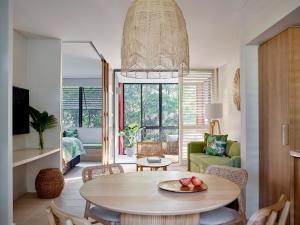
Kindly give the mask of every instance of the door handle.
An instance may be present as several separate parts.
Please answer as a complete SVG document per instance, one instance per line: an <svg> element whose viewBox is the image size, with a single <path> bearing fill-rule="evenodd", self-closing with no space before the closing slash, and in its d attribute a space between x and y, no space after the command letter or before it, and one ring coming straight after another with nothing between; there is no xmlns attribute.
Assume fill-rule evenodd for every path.
<svg viewBox="0 0 300 225"><path fill-rule="evenodd" d="M290 145L289 144L289 124L282 124L281 128L282 144L284 146Z"/></svg>

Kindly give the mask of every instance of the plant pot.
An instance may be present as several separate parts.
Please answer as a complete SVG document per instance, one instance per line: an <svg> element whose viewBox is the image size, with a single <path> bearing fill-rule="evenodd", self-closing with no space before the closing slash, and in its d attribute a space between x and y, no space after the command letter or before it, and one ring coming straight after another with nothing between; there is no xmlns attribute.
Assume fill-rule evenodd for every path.
<svg viewBox="0 0 300 225"><path fill-rule="evenodd" d="M129 157L133 157L135 153L135 147L133 146L131 147L126 147L126 155Z"/></svg>

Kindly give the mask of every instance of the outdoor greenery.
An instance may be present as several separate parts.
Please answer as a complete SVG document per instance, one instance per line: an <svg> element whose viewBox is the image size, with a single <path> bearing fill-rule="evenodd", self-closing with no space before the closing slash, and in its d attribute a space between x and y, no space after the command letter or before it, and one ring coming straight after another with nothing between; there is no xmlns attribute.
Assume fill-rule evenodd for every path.
<svg viewBox="0 0 300 225"><path fill-rule="evenodd" d="M91 128L100 128L102 124L102 91L100 87L64 87L63 92L63 118L64 128L67 129L79 127L82 125L82 127ZM82 110L82 116L79 115L80 109ZM82 98L80 102L80 98L79 100L80 95ZM83 119L80 121L81 117Z"/></svg>
<svg viewBox="0 0 300 225"><path fill-rule="evenodd" d="M137 142L137 137L140 132L143 128L142 128L136 123L131 123L122 130L119 135L124 137L125 141L125 146L128 147L133 147Z"/></svg>
<svg viewBox="0 0 300 225"><path fill-rule="evenodd" d="M124 125L127 126L128 124L135 123L146 128L141 133L142 140L161 140L166 141L168 135L173 134L178 134L179 117L178 113L179 101L178 84L124 84ZM160 102L160 96L161 98L161 105ZM159 121L161 116L161 122Z"/></svg>

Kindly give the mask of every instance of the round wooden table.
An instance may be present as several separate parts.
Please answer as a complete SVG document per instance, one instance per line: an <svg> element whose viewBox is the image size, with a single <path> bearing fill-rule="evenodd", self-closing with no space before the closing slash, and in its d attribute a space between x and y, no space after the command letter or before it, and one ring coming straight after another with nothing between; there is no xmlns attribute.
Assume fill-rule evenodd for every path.
<svg viewBox="0 0 300 225"><path fill-rule="evenodd" d="M146 157L138 159L137 160L136 164L137 166L137 172L139 167L142 172L144 167L149 168L151 169L149 170L155 170L155 171L159 169L159 168L163 168L164 171L166 171L168 166L172 164L172 161L169 159L165 158L161 158L161 162L157 163L149 163Z"/></svg>
<svg viewBox="0 0 300 225"><path fill-rule="evenodd" d="M240 190L237 185L225 179L215 176L204 174L186 172L170 171L160 171L150 172L137 172L102 176L86 183L80 188L80 193L83 198L95 205L103 207L107 209L121 213L121 225L157 225L161 224L170 225L198 225L200 221L200 215L199 213L216 209L224 206L232 202L238 197ZM160 190L157 184L162 181L171 180L193 176L197 176L205 182L208 186L208 190L196 193L176 193Z"/></svg>

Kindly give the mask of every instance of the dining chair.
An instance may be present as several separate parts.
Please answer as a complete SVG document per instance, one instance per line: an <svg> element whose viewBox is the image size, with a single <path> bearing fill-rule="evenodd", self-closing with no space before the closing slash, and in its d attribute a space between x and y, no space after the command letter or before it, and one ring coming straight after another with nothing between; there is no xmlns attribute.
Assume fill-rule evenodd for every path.
<svg viewBox="0 0 300 225"><path fill-rule="evenodd" d="M206 170L206 174L215 175L226 179L238 185L241 191L237 199L238 203L238 210L233 209L228 207L222 207L218 209L207 212L201 213L200 216L201 219L200 222L201 225L208 225L231 224L246 224L247 220L245 210L245 199L244 201L245 193L245 189L248 179L248 172L244 169L224 166L210 165Z"/></svg>
<svg viewBox="0 0 300 225"><path fill-rule="evenodd" d="M164 155L165 153L163 149L162 142L154 142L150 141L148 142L144 141L146 142L138 142L137 145L137 153L136 155L137 159L145 157L154 156L161 157L159 158L163 158L165 157ZM141 167L137 165L137 172L140 168Z"/></svg>
<svg viewBox="0 0 300 225"><path fill-rule="evenodd" d="M96 223L100 223L104 225L115 225L120 223L120 213L108 210L98 206L92 206L91 208L91 203L87 201L86 204L84 216L86 219L89 218L95 219ZM95 179L100 176L107 175L115 174L124 173L124 171L123 167L119 164L109 164L107 165L103 165L87 167L83 169L82 174L82 179L84 183L85 183L91 180Z"/></svg>
<svg viewBox="0 0 300 225"><path fill-rule="evenodd" d="M254 214L252 215L247 224L248 225L266 225L264 224L271 225L286 225L287 219L289 214L290 206L290 201L288 201L287 196L283 195L282 194L278 202L270 206L261 209Z"/></svg>
<svg viewBox="0 0 300 225"><path fill-rule="evenodd" d="M50 225L59 225L63 224L68 225L91 225L91 223L87 220L83 218L80 218L78 217L67 213L58 208L55 204L54 201L52 201L49 206L46 210L48 218Z"/></svg>

